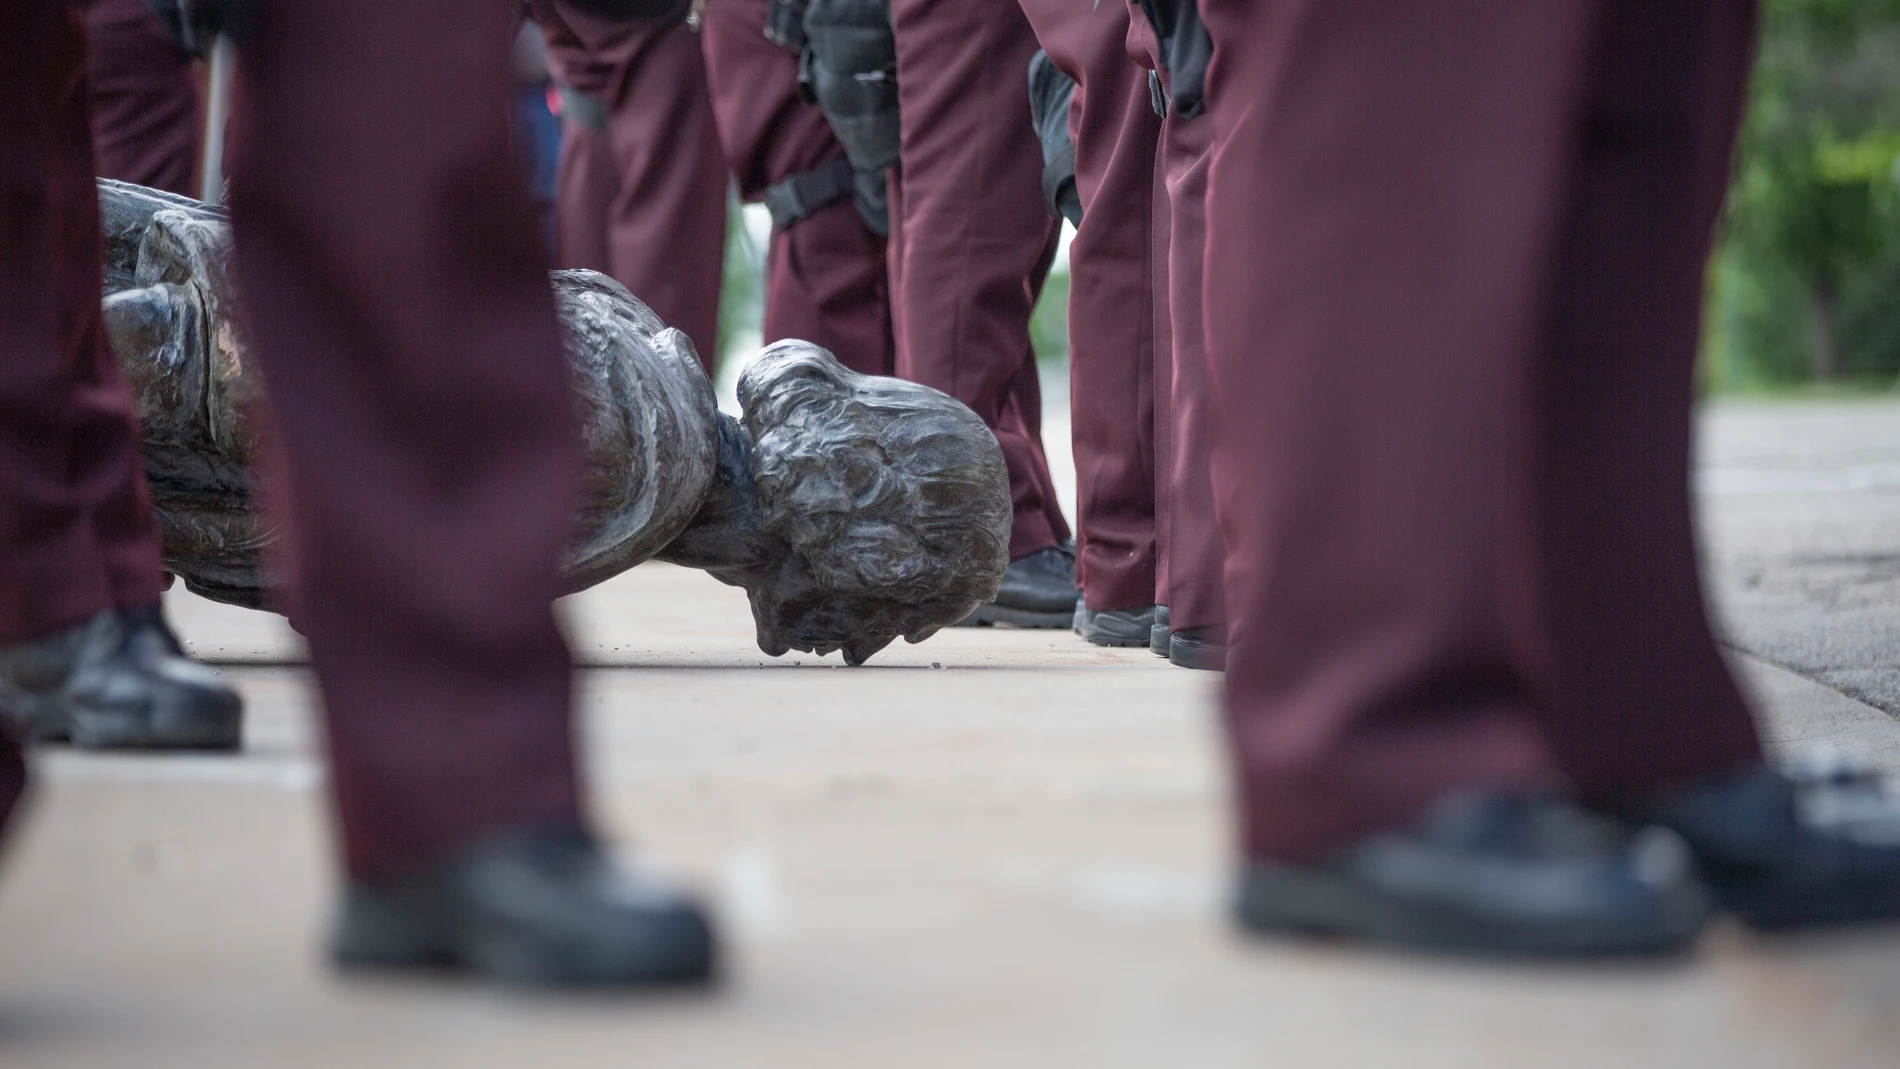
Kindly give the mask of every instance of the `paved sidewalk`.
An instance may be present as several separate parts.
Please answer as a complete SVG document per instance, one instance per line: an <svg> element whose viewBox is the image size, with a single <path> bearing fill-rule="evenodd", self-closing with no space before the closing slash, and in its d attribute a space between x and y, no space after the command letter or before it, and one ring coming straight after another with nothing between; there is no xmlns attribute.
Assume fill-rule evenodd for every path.
<svg viewBox="0 0 1900 1069"><path fill-rule="evenodd" d="M804 655L768 660L754 647L742 594L696 573L651 564L570 602L580 652L592 789L610 830L647 860L691 877L715 899L732 949L728 983L710 995L550 1000L449 983L338 981L316 957L332 880L307 680L294 639L273 618L175 596L174 607L194 648L221 661L253 703L247 750L238 758L41 755L41 793L0 881L0 1066L784 1067L1091 1066L1767 1067L1900 1065L1900 931L1770 942L1724 927L1688 965L1542 969L1433 963L1324 945L1254 944L1224 927L1226 785L1211 708L1215 679L1169 667L1142 651L1095 650L1062 633L960 630L884 652L860 670ZM1804 553L1859 553L1900 531L1900 492L1862 476L1816 491L1854 450L1900 452L1900 404L1837 420L1834 407L1719 408L1710 416L1709 518L1724 597L1757 560L1765 579ZM1778 742L1851 748L1900 773L1900 729L1886 713L1782 666L1800 664L1762 643L1773 661L1740 655ZM1826 497L1772 500L1747 480L1849 423L1797 491ZM1767 617L1729 598L1732 631Z"/></svg>
<svg viewBox="0 0 1900 1069"><path fill-rule="evenodd" d="M1900 397L1892 400L1721 405L1704 424L1704 479L1715 593L1736 647L1819 680L1900 717Z"/></svg>

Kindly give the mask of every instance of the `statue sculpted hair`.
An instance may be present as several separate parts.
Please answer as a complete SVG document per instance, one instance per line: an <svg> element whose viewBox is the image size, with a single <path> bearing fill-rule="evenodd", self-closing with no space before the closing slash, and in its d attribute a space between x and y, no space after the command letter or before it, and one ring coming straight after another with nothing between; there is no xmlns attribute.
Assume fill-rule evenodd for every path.
<svg viewBox="0 0 1900 1069"><path fill-rule="evenodd" d="M743 374L738 392L750 436L764 530L790 544L818 586L834 599L864 598L889 603L867 630L883 632L879 647L899 633L917 642L993 597L1007 563L1012 514L1002 453L990 431L971 410L938 391L906 381L857 374L841 365L830 353L807 342L785 341L770 346Z"/></svg>

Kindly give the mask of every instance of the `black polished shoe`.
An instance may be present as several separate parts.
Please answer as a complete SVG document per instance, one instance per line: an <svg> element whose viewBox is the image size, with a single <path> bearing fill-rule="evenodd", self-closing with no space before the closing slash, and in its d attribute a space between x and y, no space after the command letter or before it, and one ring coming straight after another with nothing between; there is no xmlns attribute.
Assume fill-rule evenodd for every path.
<svg viewBox="0 0 1900 1069"><path fill-rule="evenodd" d="M1875 771L1843 762L1801 763L1774 770L1759 763L1731 776L1678 791L1636 811L1636 818L1670 827L1687 841L1720 905L1754 927L1778 930L1900 920L1900 798L1886 789Z"/></svg>
<svg viewBox="0 0 1900 1069"><path fill-rule="evenodd" d="M1079 595L1075 581L1075 553L1072 545L1064 544L1043 549L1014 560L1008 565L996 598L976 609L956 626L988 626L999 623L1026 628L1067 628L1073 626Z"/></svg>
<svg viewBox="0 0 1900 1069"><path fill-rule="evenodd" d="M694 900L623 871L587 834L576 829L534 829L505 834L480 844L426 876L389 887L351 886L331 944L332 961L345 970L466 970L509 985L539 987L676 985L704 982L714 976L716 949L709 921Z"/></svg>
<svg viewBox="0 0 1900 1069"><path fill-rule="evenodd" d="M1366 838L1313 868L1255 860L1244 872L1235 911L1241 924L1254 932L1324 934L1395 946L1461 954L1542 957L1669 954L1690 947L1712 911L1709 893L1697 877L1690 851L1673 832L1653 827L1636 830L1552 798L1464 792L1441 801L1418 827Z"/></svg>
<svg viewBox="0 0 1900 1069"><path fill-rule="evenodd" d="M1225 628L1221 625L1208 625L1203 627L1185 628L1171 631L1168 656L1171 663L1178 667L1219 672L1224 671L1226 659Z"/></svg>
<svg viewBox="0 0 1900 1069"><path fill-rule="evenodd" d="M1073 617L1073 629L1076 634L1092 644L1106 647L1140 647L1148 645L1158 607L1152 606L1138 609L1097 611L1088 609L1079 600L1075 606Z"/></svg>
<svg viewBox="0 0 1900 1069"><path fill-rule="evenodd" d="M1155 621L1151 627L1149 645L1150 651L1159 657L1166 658L1170 657L1171 633L1169 619L1169 610L1167 606L1157 606Z"/></svg>
<svg viewBox="0 0 1900 1069"><path fill-rule="evenodd" d="M133 610L103 612L77 627L49 637L0 649L0 708L28 741L66 741L85 749L237 749L241 740L242 702L238 694L210 669L185 656L157 604Z"/></svg>

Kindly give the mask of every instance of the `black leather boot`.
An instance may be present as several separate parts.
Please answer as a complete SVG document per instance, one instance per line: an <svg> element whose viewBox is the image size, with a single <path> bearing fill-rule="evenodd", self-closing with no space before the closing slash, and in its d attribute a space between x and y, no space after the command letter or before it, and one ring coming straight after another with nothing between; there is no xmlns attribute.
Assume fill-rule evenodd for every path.
<svg viewBox="0 0 1900 1069"><path fill-rule="evenodd" d="M1168 656L1171 663L1179 667L1211 671L1224 671L1227 653L1225 627L1221 625L1208 625L1203 627L1183 628L1171 631Z"/></svg>
<svg viewBox="0 0 1900 1069"><path fill-rule="evenodd" d="M1092 644L1107 647L1144 647L1150 643L1157 606L1123 610L1089 610L1079 600L1074 607L1073 629L1076 634Z"/></svg>
<svg viewBox="0 0 1900 1069"><path fill-rule="evenodd" d="M242 699L209 668L185 656L157 604L132 610L103 612L77 627L49 637L0 649L0 710L12 720L20 736L30 741L67 741L86 749L236 749L241 742Z"/></svg>
<svg viewBox="0 0 1900 1069"><path fill-rule="evenodd" d="M1075 553L1072 545L1064 544L1043 549L1014 560L1008 565L996 598L991 602L980 606L956 626L988 626L999 623L1026 628L1067 628L1073 626L1079 595L1075 581Z"/></svg>
<svg viewBox="0 0 1900 1069"><path fill-rule="evenodd" d="M1776 769L1757 764L1728 777L1674 792L1636 811L1634 817L1671 827L1687 841L1720 905L1749 924L1764 929L1788 929L1900 920L1900 797L1887 790L1874 770L1844 762L1803 763Z"/></svg>
<svg viewBox="0 0 1900 1069"><path fill-rule="evenodd" d="M1157 606L1155 621L1151 627L1149 645L1150 651L1157 656L1167 659L1170 655L1171 638L1170 615L1168 606Z"/></svg>
<svg viewBox="0 0 1900 1069"><path fill-rule="evenodd" d="M1709 892L1697 877L1689 850L1675 833L1656 827L1632 829L1556 799L1467 792L1440 802L1417 827L1366 838L1311 868L1256 860L1244 871L1236 907L1241 925L1261 933L1308 933L1345 936L1375 943L1464 954L1540 957L1667 954L1689 948L1712 910Z"/></svg>
<svg viewBox="0 0 1900 1069"><path fill-rule="evenodd" d="M388 886L355 885L348 889L330 949L336 965L347 970L464 970L511 985L537 987L673 985L707 981L714 975L716 951L712 928L700 907L686 896L625 872L580 829L542 829L515 831L484 841L426 875Z"/></svg>

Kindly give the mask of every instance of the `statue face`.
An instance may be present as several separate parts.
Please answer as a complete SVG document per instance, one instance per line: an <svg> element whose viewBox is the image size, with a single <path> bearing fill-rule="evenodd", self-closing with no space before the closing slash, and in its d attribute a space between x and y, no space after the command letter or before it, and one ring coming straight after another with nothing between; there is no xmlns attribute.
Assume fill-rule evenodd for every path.
<svg viewBox="0 0 1900 1069"><path fill-rule="evenodd" d="M860 664L899 635L918 643L994 596L1005 567L1012 516L1002 455L991 433L970 410L936 390L899 380L858 375L809 342L787 341L770 346L742 377L738 391L750 437L763 531L790 551L771 555L767 573L749 585L762 649L776 656L794 648L822 654L841 649L850 663Z"/></svg>

